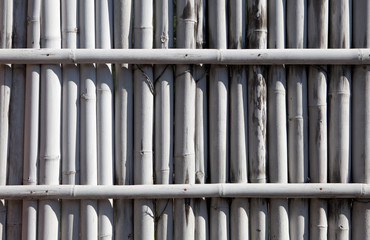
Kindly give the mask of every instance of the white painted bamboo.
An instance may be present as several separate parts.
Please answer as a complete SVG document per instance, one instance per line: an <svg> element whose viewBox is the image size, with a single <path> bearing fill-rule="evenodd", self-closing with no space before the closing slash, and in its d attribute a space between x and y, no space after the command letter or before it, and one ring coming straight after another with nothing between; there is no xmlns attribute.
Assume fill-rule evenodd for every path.
<svg viewBox="0 0 370 240"><path fill-rule="evenodd" d="M0 65L0 185L5 185L7 181L8 158L9 144L9 117L8 119L9 111L10 99L12 79L12 70L10 65ZM0 2L0 48L11 48L12 39L13 11L13 0L5 0ZM6 203L2 200L0 200L0 239L6 239Z"/></svg>
<svg viewBox="0 0 370 240"><path fill-rule="evenodd" d="M248 182L248 171L247 167L248 161L248 149L247 98L247 78L245 66L233 66L229 68L231 77L230 80L230 141L230 182L235 183L242 183ZM229 0L229 48L234 49L242 49L246 47L245 43L246 17L246 0ZM230 239L249 239L249 199L237 198L231 200L230 211Z"/></svg>
<svg viewBox="0 0 370 240"><path fill-rule="evenodd" d="M309 66L308 77L308 95L309 117L309 154L310 158L309 163L310 172L309 175L311 182L318 183L327 183L327 163L328 159L327 154L327 92L327 77L326 66L313 65L315 66ZM308 0L308 48L322 48L326 49L328 46L328 32L329 10L329 0L320 1ZM327 217L328 213L328 204L326 200L322 199L311 199L310 204L310 239L327 239L328 227Z"/></svg>
<svg viewBox="0 0 370 240"><path fill-rule="evenodd" d="M279 65L283 64L298 65L314 65L319 64L348 65L357 65L370 64L370 49L366 48L360 49L247 49L243 50L229 49L109 49L97 49L93 50L89 49L43 49L39 50L29 49L0 49L0 63L28 64L26 63L42 64L61 63L65 64L86 63L122 63L145 64L218 64L241 65Z"/></svg>
<svg viewBox="0 0 370 240"><path fill-rule="evenodd" d="M0 167L1 171L0 176L0 185L5 185L7 180L7 167L8 155L9 123L8 119L10 100L11 89L12 79L12 70L10 65L0 65L0 154ZM6 203L2 200L0 200L0 238L5 240L6 236Z"/></svg>
<svg viewBox="0 0 370 240"><path fill-rule="evenodd" d="M97 64L97 135L98 169L98 184L103 185L113 185L113 163L114 159L113 158L113 79L111 65L109 64ZM96 43L96 48L107 49L112 48L113 42L113 0L95 0L96 22L96 29L95 33ZM98 228L98 239L113 239L113 203L112 199L98 200Z"/></svg>
<svg viewBox="0 0 370 240"><path fill-rule="evenodd" d="M195 111L196 84L194 77L193 66L189 65L176 65L175 111L174 165L175 179L175 184L195 184ZM196 47L196 2L193 0L181 0L176 3L177 8L176 47L191 49ZM194 239L195 228L194 199L177 199L174 202L174 233L174 239Z"/></svg>
<svg viewBox="0 0 370 240"><path fill-rule="evenodd" d="M11 0L4 0L0 2L1 11L0 20L0 48L11 48L12 46L12 40L13 20L13 1Z"/></svg>
<svg viewBox="0 0 370 240"><path fill-rule="evenodd" d="M250 66L248 76L248 125L249 129L248 133L249 137L248 142L250 151L248 152L249 176L250 183L266 183L267 179L267 140L266 136L267 124L267 89L266 80L267 76L265 67L261 66ZM267 49L267 0L262 0L256 1L248 0L247 3L248 28L247 32L248 42L248 48L254 48ZM259 199L250 199L250 229L251 239L268 239L268 206L267 199Z"/></svg>
<svg viewBox="0 0 370 240"><path fill-rule="evenodd" d="M41 84L40 115L40 145L39 149L40 159L40 184L59 185L61 148L61 93L62 75L60 65L41 65ZM60 9L60 0L41 1L41 48L61 48ZM59 239L60 208L60 204L58 200L43 200L39 202L38 239Z"/></svg>
<svg viewBox="0 0 370 240"><path fill-rule="evenodd" d="M84 64L80 66L80 125L80 183L86 185L97 185L97 139L96 106L96 74L94 64ZM86 0L81 0L79 5L80 27L80 48L86 48L90 51L95 48L95 6L94 1ZM81 239L98 239L98 221L97 210L98 206L96 200L81 200L80 221L80 235Z"/></svg>
<svg viewBox="0 0 370 240"><path fill-rule="evenodd" d="M280 65L270 66L268 85L268 131L269 145L268 149L269 155L269 180L273 183L287 183L288 179L287 139L286 118L286 82L285 67ZM268 0L268 48L285 48L285 10L286 0ZM269 206L270 212L270 223L271 221L270 233L271 239L289 239L288 199L272 199Z"/></svg>
<svg viewBox="0 0 370 240"><path fill-rule="evenodd" d="M352 127L353 135L352 156L353 182L370 183L370 159L368 155L370 141L370 120L369 116L370 104L369 86L370 80L370 65L365 65L361 66L356 66L353 70L353 115ZM353 1L353 44L356 48L361 47L370 48L370 1L366 0L361 1ZM355 199L353 203L352 214L352 239L365 239L370 237L370 202L368 198L364 201Z"/></svg>
<svg viewBox="0 0 370 240"><path fill-rule="evenodd" d="M155 85L156 92L155 95L155 150L155 180L156 184L171 184L173 176L173 89L173 70L171 66L167 65L155 65L154 69ZM155 32L155 47L165 49L173 47L173 3L169 0L156 1L155 17L156 21ZM172 199L156 200L156 239L173 239L173 203Z"/></svg>
<svg viewBox="0 0 370 240"><path fill-rule="evenodd" d="M59 185L60 157L60 132L61 126L60 122L61 118L61 70L60 65L43 65L41 68L41 74L40 125L40 184L48 184ZM60 2L58 0L54 1L41 1L41 47L46 48L60 48L61 44L60 31ZM39 214L38 239L59 239L59 228L60 210L59 201L55 200L53 201L39 201Z"/></svg>
<svg viewBox="0 0 370 240"><path fill-rule="evenodd" d="M294 183L304 183L308 182L308 125L307 102L307 77L306 66L288 66L287 77L287 82L288 130L288 142L289 182ZM287 0L287 48L307 48L307 0L302 0L295 1ZM291 199L289 202L289 234L292 239L309 239L309 203L307 199Z"/></svg>
<svg viewBox="0 0 370 240"><path fill-rule="evenodd" d="M194 66L194 77L196 81L196 96L195 129L195 182L198 184L203 184L206 182L207 174L207 167L208 157L207 144L208 142L207 133L207 72L206 67L202 64ZM197 26L196 41L196 45L197 49L202 49L205 43L206 36L205 35L206 30L205 15L206 5L206 1L202 0L196 0ZM201 239L205 239L207 235L203 235ZM206 231L204 229L202 232ZM194 204L198 204L197 202Z"/></svg>
<svg viewBox="0 0 370 240"><path fill-rule="evenodd" d="M153 73L152 66L148 65L137 65L134 71L134 161L134 184L144 184L149 185L153 184L153 135L154 113L154 100ZM134 48L152 49L153 44L153 2L150 0L135 0L134 5ZM139 240L144 239L150 240L155 238L154 225L154 204L152 200L134 200L134 238Z"/></svg>
<svg viewBox="0 0 370 240"><path fill-rule="evenodd" d="M205 184L207 177L208 147L207 110L208 112L207 99L208 94L207 91L207 71L206 66L201 64L193 66L194 72L194 77L196 81L195 120L195 182L198 184ZM209 224L207 202L205 198L194 199L194 206L195 228L194 238L197 240L209 240ZM197 17L196 34L196 48L201 49L206 43L206 0L195 0Z"/></svg>
<svg viewBox="0 0 370 240"><path fill-rule="evenodd" d="M330 66L330 75L328 89L328 121L329 177L329 182L348 183L350 179L351 150L350 119L351 70L350 66ZM351 18L352 8L351 10L352 0L339 0L337 1L330 1L329 38L329 47L334 48L349 48L351 45ZM329 231L328 238L342 240L351 238L351 218L350 201L343 199L329 201Z"/></svg>
<svg viewBox="0 0 370 240"><path fill-rule="evenodd" d="M208 178L208 123L208 67L202 64L195 66L195 73L197 85L196 94L196 139L195 143L196 145L195 149L196 159L196 183L205 184ZM209 224L207 204L206 199L204 198L196 200L195 207L195 218L196 216L195 235L196 239L209 239ZM196 45L197 49L202 49L208 46L207 37L207 0L196 0L197 8L197 22Z"/></svg>
<svg viewBox="0 0 370 240"><path fill-rule="evenodd" d="M115 174L116 184L125 185L133 184L133 143L133 94L132 71L131 65L125 64L115 64L115 71L116 73L115 84ZM114 0L114 40L115 48L132 48L132 0ZM115 238L129 239L133 237L133 204L132 200L127 200L121 199L115 201Z"/></svg>
<svg viewBox="0 0 370 240"><path fill-rule="evenodd" d="M38 181L38 174L39 156L38 152L39 146L39 99L40 77L40 65L26 65L26 78L25 101L25 109L24 142L24 152L23 175L23 185L36 185ZM27 32L27 48L40 48L40 16L41 0L30 0L28 3L27 17L28 21ZM38 202L30 200L23 200L22 217L22 239L29 240L37 240L37 218Z"/></svg>
<svg viewBox="0 0 370 240"><path fill-rule="evenodd" d="M79 95L80 91L79 70L75 64L64 64L63 68L62 123L62 184L79 184L79 113ZM62 48L72 48L74 49L78 47L78 38L77 34L78 26L78 5L77 1L71 0L62 0L61 4L62 24ZM69 239L77 239L79 236L79 207L80 203L76 200L62 200L62 207L61 238L66 240Z"/></svg>
<svg viewBox="0 0 370 240"><path fill-rule="evenodd" d="M10 105L10 114L9 119L11 119L10 123L9 142L9 166L8 185L22 185L23 181L23 159L24 149L23 144L24 122L24 104L25 82L26 72L25 65L13 65L12 88L12 93ZM18 48L22 48L26 47L27 30L26 26L27 16L27 1L17 0L13 2L13 19L13 38L12 47ZM7 231L6 235L8 239L15 239L13 240L21 239L22 230L22 201L8 201L7 227Z"/></svg>
<svg viewBox="0 0 370 240"><path fill-rule="evenodd" d="M29 199L104 199L108 198L121 199L156 199L179 198L199 198L203 197L208 198L212 197L235 198L253 198L257 197L262 198L328 198L332 199L345 198L351 198L366 199L370 197L370 184L358 183L345 184L331 183L330 184L318 183L303 184L297 183L268 183L264 184L254 183L215 183L213 184L175 184L165 185L161 184L151 185L100 185L96 186L88 185L44 185L0 186L0 197L4 199L18 199L22 198Z"/></svg>
<svg viewBox="0 0 370 240"><path fill-rule="evenodd" d="M228 68L224 65L212 65L210 69L209 96L209 119L213 119L209 123L209 133L210 169L210 179L212 183L223 183L228 182L229 167L228 134L228 76ZM213 4L209 4L208 8L209 34L209 47L217 49L227 49L227 0L216 0ZM210 239L228 239L229 235L229 205L228 200L220 198L212 198L210 205Z"/></svg>

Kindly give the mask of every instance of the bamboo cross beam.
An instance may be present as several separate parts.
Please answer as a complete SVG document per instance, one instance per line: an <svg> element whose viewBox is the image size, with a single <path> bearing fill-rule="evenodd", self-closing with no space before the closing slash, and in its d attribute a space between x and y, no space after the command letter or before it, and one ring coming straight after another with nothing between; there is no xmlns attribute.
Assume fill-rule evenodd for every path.
<svg viewBox="0 0 370 240"><path fill-rule="evenodd" d="M241 49L139 49L0 49L0 64L55 64L60 63L64 64L85 63L120 63L143 64L217 64L242 65L273 65L277 64L306 65L321 65L326 64L339 65L365 65L370 64L370 49L366 48L358 48L356 49Z"/></svg>
<svg viewBox="0 0 370 240"><path fill-rule="evenodd" d="M370 184L362 184L358 183L352 184L324 184L320 183L302 184L285 184L273 183L269 184L235 183L217 183L215 184L183 184L161 185L82 185L30 185L16 186L14 185L0 186L0 199L93 199L105 199L109 198L118 199L152 199L175 198L194 198L211 197L234 198L300 198L352 198L363 199L370 198Z"/></svg>

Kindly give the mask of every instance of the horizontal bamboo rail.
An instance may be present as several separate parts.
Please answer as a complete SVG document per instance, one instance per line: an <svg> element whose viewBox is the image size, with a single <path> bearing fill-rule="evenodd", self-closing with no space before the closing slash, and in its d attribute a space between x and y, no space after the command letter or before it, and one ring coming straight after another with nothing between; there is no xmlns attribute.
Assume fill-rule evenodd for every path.
<svg viewBox="0 0 370 240"><path fill-rule="evenodd" d="M219 183L217 184L183 184L161 185L100 185L96 186L88 185L46 185L0 186L0 199L98 199L105 199L109 198L118 199L151 199L174 198L187 198L218 197L229 198L240 197L253 198L257 197L262 198L370 198L370 184L323 184L319 183L305 184L262 184L228 183Z"/></svg>
<svg viewBox="0 0 370 240"><path fill-rule="evenodd" d="M52 64L61 63L65 64L84 63L121 63L144 64L219 64L242 65L256 64L261 65L287 64L300 65L340 64L353 65L370 64L370 49L362 48L356 49L242 49L244 50L236 49L0 49L0 64Z"/></svg>

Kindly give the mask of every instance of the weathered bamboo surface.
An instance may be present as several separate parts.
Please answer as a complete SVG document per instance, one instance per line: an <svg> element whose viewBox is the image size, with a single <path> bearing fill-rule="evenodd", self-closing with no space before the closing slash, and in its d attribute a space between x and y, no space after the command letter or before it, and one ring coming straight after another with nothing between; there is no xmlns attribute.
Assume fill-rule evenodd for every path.
<svg viewBox="0 0 370 240"><path fill-rule="evenodd" d="M370 239L370 0L119 0L1 0L0 5L0 239L298 239Z"/></svg>

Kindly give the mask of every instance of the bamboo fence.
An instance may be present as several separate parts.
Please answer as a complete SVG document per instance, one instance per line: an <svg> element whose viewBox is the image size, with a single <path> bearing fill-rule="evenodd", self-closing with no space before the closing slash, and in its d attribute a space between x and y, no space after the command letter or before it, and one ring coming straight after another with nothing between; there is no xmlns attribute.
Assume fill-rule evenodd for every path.
<svg viewBox="0 0 370 240"><path fill-rule="evenodd" d="M370 0L94 0L0 0L0 239L198 239L370 239Z"/></svg>

